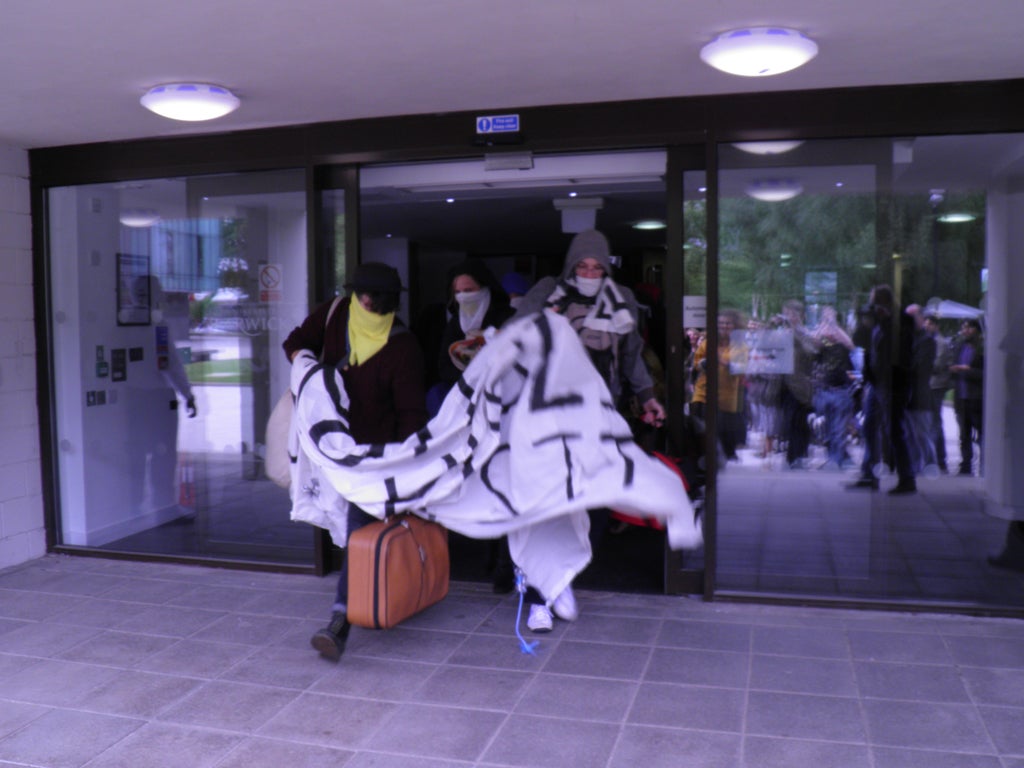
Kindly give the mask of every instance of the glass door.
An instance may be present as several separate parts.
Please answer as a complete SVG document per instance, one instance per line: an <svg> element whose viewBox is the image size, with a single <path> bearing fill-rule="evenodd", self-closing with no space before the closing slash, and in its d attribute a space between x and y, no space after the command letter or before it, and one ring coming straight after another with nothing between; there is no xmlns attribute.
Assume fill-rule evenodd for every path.
<svg viewBox="0 0 1024 768"><path fill-rule="evenodd" d="M310 566L313 560L313 536L307 527L290 523L288 493L270 482L263 472L264 429L272 403L288 384L288 365L279 347L286 334L304 318L308 303L305 174L300 171L164 179L50 189L49 195L53 316L53 357L58 452L60 545L110 551Z"/></svg>
<svg viewBox="0 0 1024 768"><path fill-rule="evenodd" d="M988 302L992 275L1013 270L1005 252L1005 232L1015 208L1006 186L1019 176L1020 136L975 136L720 145L718 149L718 304L707 323L714 329L693 362L692 413L715 409L717 440L717 590L736 592L1018 607L1024 603L1020 572L999 563L1009 536L1007 518L1017 514L1022 496L1006 488L1009 443L999 437L1010 400L989 364L1008 334L1007 308Z"/></svg>

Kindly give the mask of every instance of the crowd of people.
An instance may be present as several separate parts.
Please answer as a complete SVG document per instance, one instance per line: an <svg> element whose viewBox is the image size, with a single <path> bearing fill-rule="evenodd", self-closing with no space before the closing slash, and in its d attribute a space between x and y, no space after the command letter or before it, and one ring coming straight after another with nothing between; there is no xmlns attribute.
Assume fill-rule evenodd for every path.
<svg viewBox="0 0 1024 768"><path fill-rule="evenodd" d="M791 469L860 469L852 488L879 489L879 479L892 469L898 476L890 494L916 493L916 478L921 475L981 473L983 343L981 321L972 317L961 321L958 334L949 339L942 334L940 318L915 304L900 309L889 286L879 285L872 290L868 304L849 314L844 323L833 305L812 306L813 323L808 325L808 310L798 299L784 302L779 313L767 319L752 318L744 323L739 311L722 310L717 317L717 435L723 461L740 461L737 448L746 446L759 459ZM686 364L688 415L700 422L707 420L707 339L703 329L688 328L685 333L692 350ZM958 427L959 466L951 467L947 454L944 412L951 406Z"/></svg>

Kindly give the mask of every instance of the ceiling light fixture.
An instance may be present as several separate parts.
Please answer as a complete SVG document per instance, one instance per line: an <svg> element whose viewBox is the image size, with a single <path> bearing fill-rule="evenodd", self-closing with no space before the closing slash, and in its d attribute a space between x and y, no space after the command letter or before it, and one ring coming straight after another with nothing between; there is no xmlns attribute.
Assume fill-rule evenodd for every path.
<svg viewBox="0 0 1024 768"><path fill-rule="evenodd" d="M632 225L632 228L638 230L661 230L666 228L666 223L663 221L655 219L647 219L643 220L639 220Z"/></svg>
<svg viewBox="0 0 1024 768"><path fill-rule="evenodd" d="M776 75L795 69L805 64L817 55L818 47L816 43L798 30L781 27L754 27L725 32L702 48L700 54L702 60L709 65L724 72L740 76L757 77Z"/></svg>
<svg viewBox="0 0 1024 768"><path fill-rule="evenodd" d="M185 121L204 121L218 118L233 112L240 104L240 100L230 90L218 85L195 83L172 83L154 86L139 100L142 105L157 114L171 119Z"/></svg>
<svg viewBox="0 0 1024 768"><path fill-rule="evenodd" d="M781 202L795 197L803 191L802 185L794 179L782 178L772 178L753 181L746 186L746 194L758 200L769 202Z"/></svg>
<svg viewBox="0 0 1024 768"><path fill-rule="evenodd" d="M976 216L970 213L964 212L951 212L939 216L937 221L945 223L964 223L976 220Z"/></svg>
<svg viewBox="0 0 1024 768"><path fill-rule="evenodd" d="M143 228L152 226L161 219L159 212L153 209L145 208L135 208L122 210L119 216L119 220L122 225L133 228Z"/></svg>
<svg viewBox="0 0 1024 768"><path fill-rule="evenodd" d="M802 140L793 140L791 141L762 141L733 143L734 147L750 154L763 155L773 155L782 154L791 151L804 143Z"/></svg>

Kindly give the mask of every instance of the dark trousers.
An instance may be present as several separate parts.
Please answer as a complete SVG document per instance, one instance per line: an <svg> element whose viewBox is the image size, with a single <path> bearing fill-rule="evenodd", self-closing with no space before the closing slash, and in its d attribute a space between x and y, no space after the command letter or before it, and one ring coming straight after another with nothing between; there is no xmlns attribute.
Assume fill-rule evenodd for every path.
<svg viewBox="0 0 1024 768"><path fill-rule="evenodd" d="M343 560L338 580L335 603L332 610L336 612L345 610L347 606L349 567L348 553L346 549L343 555ZM353 504L350 503L347 518L348 536L357 530L379 520Z"/></svg>
<svg viewBox="0 0 1024 768"><path fill-rule="evenodd" d="M973 459L973 445L974 433L976 433L979 445L979 470L980 468L980 455L982 436L982 401L974 399L956 398L954 403L959 431L959 443L961 456L960 471L967 472L971 470Z"/></svg>

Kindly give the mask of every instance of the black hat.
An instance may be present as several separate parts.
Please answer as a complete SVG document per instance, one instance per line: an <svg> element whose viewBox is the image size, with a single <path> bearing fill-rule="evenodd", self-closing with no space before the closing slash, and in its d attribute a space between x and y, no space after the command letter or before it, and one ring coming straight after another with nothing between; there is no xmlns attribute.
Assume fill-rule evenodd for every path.
<svg viewBox="0 0 1024 768"><path fill-rule="evenodd" d="M366 263L357 266L351 279L345 286L348 290L361 293L399 293L402 289L401 281L398 271L391 266L381 263Z"/></svg>

